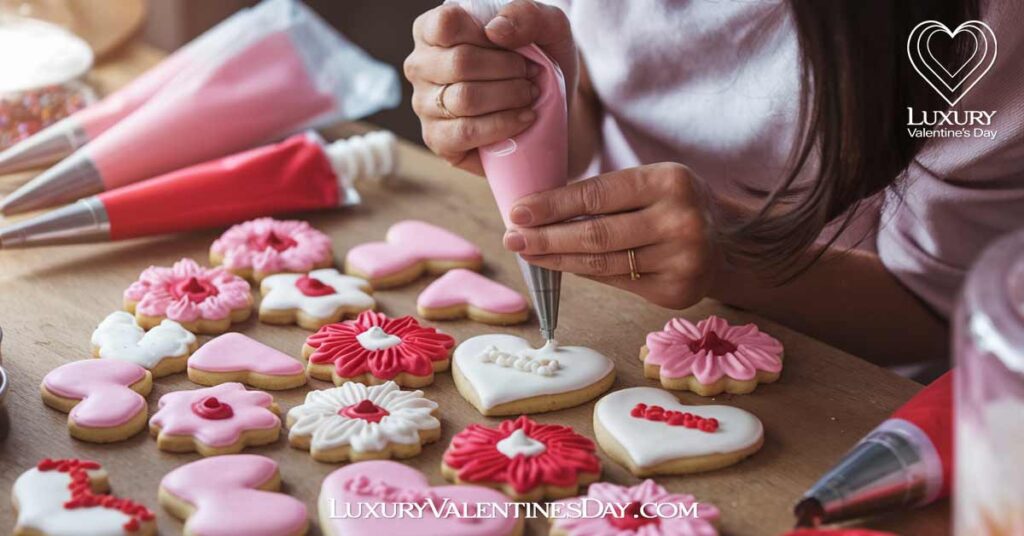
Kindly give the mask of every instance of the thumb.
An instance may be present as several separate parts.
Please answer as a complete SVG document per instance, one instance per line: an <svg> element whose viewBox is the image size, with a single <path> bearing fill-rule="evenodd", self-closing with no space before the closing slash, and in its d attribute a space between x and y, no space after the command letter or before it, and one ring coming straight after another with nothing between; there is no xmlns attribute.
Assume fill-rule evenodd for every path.
<svg viewBox="0 0 1024 536"><path fill-rule="evenodd" d="M497 16L484 27L489 40L499 46L510 49L515 49L534 43L559 64L566 78L567 89L571 91L575 89L577 78L577 53L568 19L563 11L556 7L531 0L515 0L502 8Z"/></svg>

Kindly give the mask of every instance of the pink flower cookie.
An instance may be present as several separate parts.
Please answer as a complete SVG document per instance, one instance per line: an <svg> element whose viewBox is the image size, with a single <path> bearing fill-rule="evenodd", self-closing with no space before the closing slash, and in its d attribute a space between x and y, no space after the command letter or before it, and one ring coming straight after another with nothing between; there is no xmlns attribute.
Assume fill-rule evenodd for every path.
<svg viewBox="0 0 1024 536"><path fill-rule="evenodd" d="M478 273L464 269L455 269L446 273L423 290L416 301L419 315L430 320L442 320L464 318L487 324L506 325L525 322L529 316L529 306L525 298L517 292Z"/></svg>
<svg viewBox="0 0 1024 536"><path fill-rule="evenodd" d="M601 472L601 464L594 443L567 426L539 424L522 415L515 420L502 421L496 429L474 423L454 436L443 457L442 475L458 484L476 484L498 489L515 501L534 501L569 497L578 493L580 487L597 481Z"/></svg>
<svg viewBox="0 0 1024 536"><path fill-rule="evenodd" d="M697 502L693 495L671 493L653 480L648 479L632 487L621 486L609 483L595 483L589 487L587 495L559 501L558 505L565 515L551 519L552 525L551 536L673 536L678 535L701 536L717 536L716 524L720 516L719 509L709 503Z"/></svg>
<svg viewBox="0 0 1024 536"><path fill-rule="evenodd" d="M466 485L431 486L423 473L400 463L391 461L366 461L348 465L329 474L323 481L318 502L320 526L326 536L442 535L465 536L520 536L523 531L523 522L515 517L515 508L500 508L510 501L499 492L486 487ZM422 517L366 515L370 508L379 509L382 503L389 512L399 505L390 503L408 503L425 504ZM474 517L478 505L499 505Z"/></svg>
<svg viewBox="0 0 1024 536"><path fill-rule="evenodd" d="M405 220L392 225L386 235L386 242L372 242L357 246L349 251L345 263L345 273L367 279L375 289L401 286L416 279L426 272L442 273L455 268L478 270L482 267L482 254L479 248L465 239L445 229L421 221Z"/></svg>
<svg viewBox="0 0 1024 536"><path fill-rule="evenodd" d="M695 325L683 318L671 319L662 331L647 334L646 345L641 348L640 355L646 378L659 379L665 388L677 390L689 390L703 396L711 396L721 393L743 394L753 392L759 383L770 383L777 380L782 369L783 347L778 340L760 331L756 325L733 326L720 317L710 316Z"/></svg>
<svg viewBox="0 0 1024 536"><path fill-rule="evenodd" d="M184 534L195 535L300 536L308 531L307 510L303 502L279 492L281 487L281 476L276 461L263 456L246 454L237 454L204 458L179 467L163 477L159 489L159 503L176 517L185 520Z"/></svg>
<svg viewBox="0 0 1024 536"><path fill-rule="evenodd" d="M156 533L155 515L143 505L134 501L109 494L110 486L107 473L98 462L78 459L43 459L33 468L20 475L13 485L12 498L18 517L12 534L19 536L71 535L75 534L148 536Z"/></svg>
<svg viewBox="0 0 1024 536"><path fill-rule="evenodd" d="M189 358L187 364L187 372L190 380L200 385L210 386L228 382L240 382L260 389L275 390L289 389L305 385L307 380L303 364L286 354L239 333L227 333L210 340Z"/></svg>
<svg viewBox="0 0 1024 536"><path fill-rule="evenodd" d="M259 309L259 321L272 324L297 324L305 329L316 330L325 325L339 321L346 316L354 316L363 311L375 309L376 304L369 283L364 279L340 274L332 268L313 271L307 274L279 274L266 277L261 284L262 298Z"/></svg>
<svg viewBox="0 0 1024 536"><path fill-rule="evenodd" d="M258 282L268 275L283 272L306 272L319 268L327 268L334 264L331 241L327 235L317 230L304 221L292 220L281 221L270 218L260 218L238 224L230 228L212 244L210 251L210 263L215 266L222 265L232 273Z"/></svg>
<svg viewBox="0 0 1024 536"><path fill-rule="evenodd" d="M278 408L271 395L260 391L247 391L241 383L225 383L212 387L188 391L177 391L166 394L160 398L158 411L150 418L150 433L157 438L158 448L172 452L197 452L203 456L238 453L248 446L257 446L275 442L279 437L281 425Z"/></svg>
<svg viewBox="0 0 1024 536"><path fill-rule="evenodd" d="M111 359L89 359L64 364L48 373L42 381L41 390L42 399L46 405L68 414L68 426L71 436L84 441L100 443L116 442L133 436L145 427L148 409L145 397L152 390L152 374L144 368L131 362Z"/></svg>
<svg viewBox="0 0 1024 536"><path fill-rule="evenodd" d="M231 324L244 321L251 315L253 301L249 284L243 279L221 268L208 269L200 266L192 259L184 258L169 268L152 266L141 273L138 281L134 282L124 293L124 309L135 315L139 325L145 329L154 328L165 319L176 321L193 333L219 334L228 330Z"/></svg>
<svg viewBox="0 0 1024 536"><path fill-rule="evenodd" d="M337 386L350 381L372 384L379 384L391 380L401 386L419 388L433 383L435 372L447 370L455 339L433 328L423 326L411 316L392 319L381 313L366 311L353 320L326 325L306 339L302 352L304 358L308 360L307 371L311 377L323 380L333 380Z"/></svg>

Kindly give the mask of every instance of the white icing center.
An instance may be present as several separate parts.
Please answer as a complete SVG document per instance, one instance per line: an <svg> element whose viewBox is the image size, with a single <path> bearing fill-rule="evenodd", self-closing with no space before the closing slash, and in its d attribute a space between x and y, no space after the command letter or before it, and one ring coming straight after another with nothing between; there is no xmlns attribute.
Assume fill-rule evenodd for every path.
<svg viewBox="0 0 1024 536"><path fill-rule="evenodd" d="M374 326L356 336L357 340L362 347L371 351L377 351L386 349L400 344L402 341L400 337L386 333L383 329L378 326Z"/></svg>
<svg viewBox="0 0 1024 536"><path fill-rule="evenodd" d="M546 446L542 443L530 437L521 429L517 429L512 434L498 442L496 445L497 450L510 459L520 455L527 457L533 457L541 454L546 451Z"/></svg>
<svg viewBox="0 0 1024 536"><path fill-rule="evenodd" d="M553 376L555 372L561 368L559 361L554 359L536 358L530 355L528 350L517 354L501 351L497 346L491 345L486 348L480 357L481 361L488 363L493 363L502 367L511 368L542 376ZM549 345L545 345L539 352L545 351Z"/></svg>

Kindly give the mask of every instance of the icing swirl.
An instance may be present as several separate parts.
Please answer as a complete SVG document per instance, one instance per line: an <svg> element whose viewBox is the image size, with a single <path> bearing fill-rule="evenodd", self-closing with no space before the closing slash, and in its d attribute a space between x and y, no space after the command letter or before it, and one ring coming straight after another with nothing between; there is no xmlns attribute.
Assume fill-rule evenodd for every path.
<svg viewBox="0 0 1024 536"><path fill-rule="evenodd" d="M272 273L285 271L296 272L308 272L316 266L323 265L331 260L332 250L330 238L304 221L292 220L278 220L271 218L260 218L238 224L230 228L211 245L211 251L223 258L223 265L230 270L251 269L257 272Z"/></svg>
<svg viewBox="0 0 1024 536"><path fill-rule="evenodd" d="M660 366L660 375L670 378L679 378L692 375L703 384L713 383L725 376L737 380L750 380L756 377L757 371L780 372L782 367L781 355L783 350L781 343L769 335L760 331L756 325L730 326L722 317L710 316L695 325L683 318L675 318L669 321L663 330L648 334L646 341L648 353L645 363Z"/></svg>
<svg viewBox="0 0 1024 536"><path fill-rule="evenodd" d="M252 299L249 284L243 279L221 268L210 269L202 267L192 259L183 258L169 268L152 266L143 271L139 278L124 293L125 299L136 303L136 311L143 315L154 317L165 317L180 322L192 322L200 319L219 320L226 318L235 310L251 307Z"/></svg>

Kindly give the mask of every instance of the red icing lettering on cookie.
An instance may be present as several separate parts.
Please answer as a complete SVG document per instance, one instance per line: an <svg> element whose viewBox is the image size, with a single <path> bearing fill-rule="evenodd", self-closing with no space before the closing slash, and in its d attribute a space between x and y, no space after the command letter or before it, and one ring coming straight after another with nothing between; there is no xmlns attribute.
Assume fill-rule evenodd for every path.
<svg viewBox="0 0 1024 536"><path fill-rule="evenodd" d="M192 405L192 411L201 418L215 420L219 420L231 418L234 414L232 407L228 404L222 402L214 396L210 396L196 401Z"/></svg>
<svg viewBox="0 0 1024 536"><path fill-rule="evenodd" d="M129 499L122 498L107 494L97 494L92 491L88 470L99 470L102 466L98 462L76 459L53 459L45 458L37 464L36 469L41 472L55 471L69 474L70 482L68 486L71 496L63 505L63 509L94 508L100 508L117 510L131 517L123 526L126 532L138 531L142 523L153 520L155 516L148 508Z"/></svg>
<svg viewBox="0 0 1024 536"><path fill-rule="evenodd" d="M683 412L671 410L665 410L662 406L654 405L649 406L643 403L639 403L629 412L632 417L658 422L664 422L669 425L674 426L682 426L699 430L710 433L716 432L719 426L719 421L715 418L706 418L687 412Z"/></svg>
<svg viewBox="0 0 1024 536"><path fill-rule="evenodd" d="M295 281L295 285L303 295L313 297L329 295L336 293L336 289L331 286L326 284L320 280L307 275L303 275Z"/></svg>
<svg viewBox="0 0 1024 536"><path fill-rule="evenodd" d="M390 414L387 410L376 405L366 398L357 404L348 406L339 411L339 414L351 418L357 418L372 422L377 423Z"/></svg>

